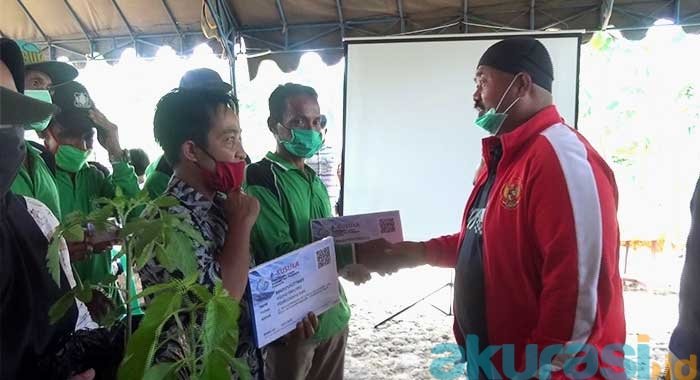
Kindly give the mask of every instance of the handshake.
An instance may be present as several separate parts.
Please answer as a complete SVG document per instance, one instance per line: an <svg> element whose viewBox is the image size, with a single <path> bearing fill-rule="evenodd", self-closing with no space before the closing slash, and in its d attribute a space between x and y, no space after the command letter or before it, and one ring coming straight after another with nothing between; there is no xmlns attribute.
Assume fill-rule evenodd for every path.
<svg viewBox="0 0 700 380"><path fill-rule="evenodd" d="M383 239L378 239L355 244L355 251L356 263L345 266L339 271L342 277L358 285L368 281L371 277L371 272L377 273L383 276L389 274L396 272L400 269L414 267L425 264L425 251L424 244L420 242L402 242L393 244Z"/></svg>

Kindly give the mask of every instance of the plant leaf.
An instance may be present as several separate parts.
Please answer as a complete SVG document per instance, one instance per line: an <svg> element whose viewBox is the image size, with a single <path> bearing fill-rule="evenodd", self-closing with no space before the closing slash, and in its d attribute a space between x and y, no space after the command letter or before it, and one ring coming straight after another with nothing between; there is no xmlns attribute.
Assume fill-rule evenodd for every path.
<svg viewBox="0 0 700 380"><path fill-rule="evenodd" d="M135 299L144 298L161 292L166 290L178 288L179 283L175 281L171 281L169 282L156 284L148 287L141 292L132 297L129 298L128 302L131 302Z"/></svg>
<svg viewBox="0 0 700 380"><path fill-rule="evenodd" d="M111 203L107 203L101 207L93 210L88 216L88 219L94 222L105 221L109 218L113 216L114 212L114 207Z"/></svg>
<svg viewBox="0 0 700 380"><path fill-rule="evenodd" d="M172 262L173 266L179 270L185 277L197 271L197 262L195 256L193 245L188 237L173 230L167 232L167 245L165 249L168 259Z"/></svg>
<svg viewBox="0 0 700 380"><path fill-rule="evenodd" d="M243 359L239 358L233 358L231 361L231 366L238 375L240 380L250 380L253 378L250 374L250 370L247 364Z"/></svg>
<svg viewBox="0 0 700 380"><path fill-rule="evenodd" d="M110 308L109 312L99 321L102 327L110 328L114 326L117 322L121 321L122 317L126 314L126 309L125 305L120 305L115 307Z"/></svg>
<svg viewBox="0 0 700 380"><path fill-rule="evenodd" d="M147 262L156 254L156 245L154 241L151 241L148 245L141 250L139 255L134 255L134 267L138 270L144 267Z"/></svg>
<svg viewBox="0 0 700 380"><path fill-rule="evenodd" d="M189 238L202 245L204 245L205 241L200 232L194 229L194 227L185 221L181 219L177 226L178 230L185 233Z"/></svg>
<svg viewBox="0 0 700 380"><path fill-rule="evenodd" d="M114 283L118 278L118 276L113 274L108 274L104 276L100 281L101 284L108 284L110 285Z"/></svg>
<svg viewBox="0 0 700 380"><path fill-rule="evenodd" d="M221 282L218 282L213 296L207 304L204 321L203 358L203 363L204 367L203 378L212 379L224 379L223 375L230 376L230 362L235 356L235 351L238 344L238 320L240 313L240 305L230 297L226 292L222 291L222 287Z"/></svg>
<svg viewBox="0 0 700 380"><path fill-rule="evenodd" d="M47 268L52 278L60 288L60 270L61 272L60 263L60 257L59 246L61 237L57 234L54 234L51 243L48 247L46 258L47 262Z"/></svg>
<svg viewBox="0 0 700 380"><path fill-rule="evenodd" d="M75 297L84 303L88 303L92 301L93 294L93 290L92 286L88 285L83 288L74 288L76 289L75 293Z"/></svg>
<svg viewBox="0 0 700 380"><path fill-rule="evenodd" d="M124 239L128 237L132 234L136 232L140 232L151 224L154 220L138 219L140 220L131 221L127 222L125 226L120 231L120 238Z"/></svg>
<svg viewBox="0 0 700 380"><path fill-rule="evenodd" d="M103 206L108 204L112 204L112 199L111 199L107 197L98 197L100 198L96 198L93 202L98 205Z"/></svg>
<svg viewBox="0 0 700 380"><path fill-rule="evenodd" d="M174 291L164 291L156 296L148 306L139 327L134 333L128 343L125 359L119 369L118 376L119 380L138 379L142 379L148 367L152 363L156 345L159 338L163 326L173 313L180 309L182 302L182 295Z"/></svg>
<svg viewBox="0 0 700 380"><path fill-rule="evenodd" d="M82 225L83 219L84 219L83 214L79 211L75 211L63 217L61 221L61 224L65 226L74 225Z"/></svg>
<svg viewBox="0 0 700 380"><path fill-rule="evenodd" d="M155 256L157 259L159 264L163 266L167 271L171 273L175 271L176 267L170 256L168 255L166 251L160 244L155 247Z"/></svg>
<svg viewBox="0 0 700 380"><path fill-rule="evenodd" d="M154 205L160 208L168 208L176 206L180 204L179 200L177 198L170 196L161 196L157 198L153 201Z"/></svg>
<svg viewBox="0 0 700 380"><path fill-rule="evenodd" d="M122 188L119 186L115 186L115 199L118 198L124 198L124 194Z"/></svg>
<svg viewBox="0 0 700 380"><path fill-rule="evenodd" d="M163 228L163 224L162 220L154 220L148 224L143 227L140 231L138 235L135 239L134 251L133 251L135 260L143 252L145 247L161 236Z"/></svg>
<svg viewBox="0 0 700 380"><path fill-rule="evenodd" d="M193 293L200 299L202 303L208 303L211 299L213 295L212 294L207 288L199 284L194 284L190 286L189 290Z"/></svg>
<svg viewBox="0 0 700 380"><path fill-rule="evenodd" d="M85 236L83 227L79 224L75 224L66 228L63 232L63 236L67 241L80 242L84 240Z"/></svg>
<svg viewBox="0 0 700 380"><path fill-rule="evenodd" d="M219 352L214 352L204 356L204 365L203 372L201 378L211 380L227 380L231 379L231 375L229 363L225 359Z"/></svg>
<svg viewBox="0 0 700 380"><path fill-rule="evenodd" d="M73 263L71 263L71 265L75 280L76 280L76 287L80 289L81 289L84 287L82 279L79 274L77 270L77 269Z"/></svg>
<svg viewBox="0 0 700 380"><path fill-rule="evenodd" d="M70 307L75 304L75 300L74 291L72 290L62 296L53 304L49 310L50 323L54 324L62 318Z"/></svg>
<svg viewBox="0 0 700 380"><path fill-rule="evenodd" d="M172 228L179 224L180 219L177 215L169 213L165 213L160 216L160 220L162 220L167 229L168 228Z"/></svg>
<svg viewBox="0 0 700 380"><path fill-rule="evenodd" d="M148 202L150 199L149 191L144 188L138 193L134 199L135 203L138 204L142 204Z"/></svg>
<svg viewBox="0 0 700 380"><path fill-rule="evenodd" d="M192 273L184 278L181 282L185 287L187 287L191 286L196 283L199 278L199 274L197 271L196 273Z"/></svg>
<svg viewBox="0 0 700 380"><path fill-rule="evenodd" d="M178 365L178 363L174 362L169 362L165 363L159 363L147 369L144 375L144 380L161 380L170 378Z"/></svg>

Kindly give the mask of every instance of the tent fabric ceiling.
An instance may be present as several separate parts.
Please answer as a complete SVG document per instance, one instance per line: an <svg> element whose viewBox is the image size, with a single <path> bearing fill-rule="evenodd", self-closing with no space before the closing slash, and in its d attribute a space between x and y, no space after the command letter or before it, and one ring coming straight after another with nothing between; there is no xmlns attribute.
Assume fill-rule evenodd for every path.
<svg viewBox="0 0 700 380"><path fill-rule="evenodd" d="M295 70L304 51L317 50L328 64L336 62L343 56L342 38L395 35L403 33L418 34L440 34L502 32L523 30L570 29L600 30L605 23L606 8L614 4L606 25L620 30L627 39L641 39L646 35L646 28L660 18L667 18L683 25L687 33L700 33L700 0L256 0L223 1L228 6L236 29L232 39L244 39L249 57L250 75L254 78L261 60L272 59L285 71ZM116 59L124 48L136 46L139 55L152 56L160 45L169 45L182 54L187 54L194 46L207 40L201 30L203 4L202 0L0 0L0 34L11 38L28 40L53 49L46 49L52 56L65 55L75 61L96 58ZM221 51L221 45L211 40L211 45Z"/></svg>

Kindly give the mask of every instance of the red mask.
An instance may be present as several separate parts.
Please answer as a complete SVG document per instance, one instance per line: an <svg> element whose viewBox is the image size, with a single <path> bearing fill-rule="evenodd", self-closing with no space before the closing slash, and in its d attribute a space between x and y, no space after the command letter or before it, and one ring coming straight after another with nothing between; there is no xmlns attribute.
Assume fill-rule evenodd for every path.
<svg viewBox="0 0 700 380"><path fill-rule="evenodd" d="M224 162L216 161L215 172L203 171L205 181L215 190L220 192L227 193L231 191L240 189L244 180L245 167L246 165L244 161L236 162Z"/></svg>
<svg viewBox="0 0 700 380"><path fill-rule="evenodd" d="M215 162L215 170L212 172L200 167L204 179L211 188L219 192L227 193L234 190L239 190L243 184L246 164L245 161L233 162L223 162L214 160Z"/></svg>

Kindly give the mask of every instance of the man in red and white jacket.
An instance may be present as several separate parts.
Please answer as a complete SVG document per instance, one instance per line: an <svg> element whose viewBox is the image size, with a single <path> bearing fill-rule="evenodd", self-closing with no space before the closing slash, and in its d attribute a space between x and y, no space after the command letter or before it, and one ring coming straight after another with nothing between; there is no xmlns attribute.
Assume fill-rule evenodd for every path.
<svg viewBox="0 0 700 380"><path fill-rule="evenodd" d="M506 39L490 47L480 60L475 79L476 89L473 98L480 115L475 123L493 134L483 140L483 164L466 206L461 232L423 242L405 242L390 246L382 256L376 242L357 246L358 261L377 271L423 264L455 268L455 328L466 340L469 378L489 378L529 378L533 377L570 378L624 378L622 345L626 338L621 278L619 272L619 238L617 216L618 193L613 173L603 159L577 131L566 125L552 102L553 67L547 49L536 39L519 37ZM532 352L526 352L527 345L537 345L537 352Z"/></svg>

